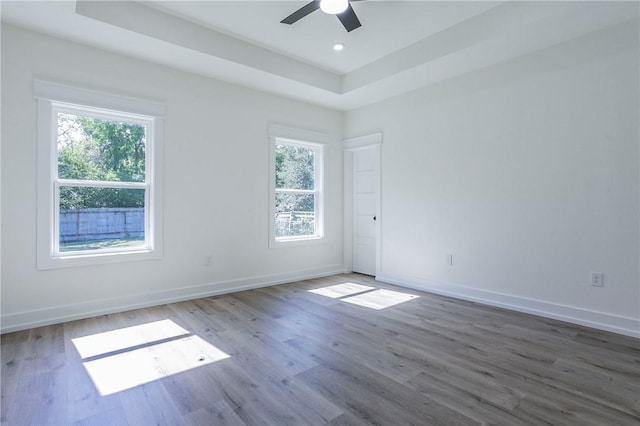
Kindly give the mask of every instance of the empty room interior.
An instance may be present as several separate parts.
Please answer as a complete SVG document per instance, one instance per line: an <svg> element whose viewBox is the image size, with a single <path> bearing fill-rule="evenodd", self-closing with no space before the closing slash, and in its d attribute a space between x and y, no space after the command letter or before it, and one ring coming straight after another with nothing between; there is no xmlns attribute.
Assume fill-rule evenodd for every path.
<svg viewBox="0 0 640 426"><path fill-rule="evenodd" d="M1 425L640 425L640 3L636 1L384 1L380 0L258 1L0 1L1 145L0 151Z"/></svg>

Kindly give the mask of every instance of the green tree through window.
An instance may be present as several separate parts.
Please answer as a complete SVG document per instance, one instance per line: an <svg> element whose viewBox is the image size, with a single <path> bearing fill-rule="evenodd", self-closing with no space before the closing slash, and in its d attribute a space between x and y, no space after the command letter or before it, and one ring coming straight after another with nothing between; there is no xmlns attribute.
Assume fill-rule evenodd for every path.
<svg viewBox="0 0 640 426"><path fill-rule="evenodd" d="M58 117L58 175L60 179L127 182L145 182L145 126L135 124L60 113ZM61 186L60 191L60 209L71 209L113 207L144 207L144 192L123 188L111 189L95 187Z"/></svg>
<svg viewBox="0 0 640 426"><path fill-rule="evenodd" d="M317 150L310 146L299 144L277 143L275 147L275 226L276 238L307 237L316 235L317 189L316 184Z"/></svg>

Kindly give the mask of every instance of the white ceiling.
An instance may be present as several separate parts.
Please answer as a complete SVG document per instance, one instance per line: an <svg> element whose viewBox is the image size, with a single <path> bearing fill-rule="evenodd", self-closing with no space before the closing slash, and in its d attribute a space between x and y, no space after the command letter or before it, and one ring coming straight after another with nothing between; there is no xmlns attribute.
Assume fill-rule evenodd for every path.
<svg viewBox="0 0 640 426"><path fill-rule="evenodd" d="M589 1L553 2L531 1L363 1L352 4L363 26L348 34L335 16L326 15L319 10L290 26L278 22L307 2L303 1L156 1L141 2L121 1L67 1L27 2L2 0L2 21L60 37L234 83L342 110L355 108L542 49L632 19L639 19L638 2ZM333 51L331 46L340 41L347 47L341 52Z"/></svg>
<svg viewBox="0 0 640 426"><path fill-rule="evenodd" d="M407 46L472 17L501 3L496 1L488 2L452 1L448 2L418 1L355 1L352 6L363 25L349 34L335 16L327 15L318 10L292 25L280 24L281 20L310 1L296 1L166 1L149 3L156 8L227 34L340 74L352 71ZM339 53L333 51L332 45L339 42L345 44L346 49Z"/></svg>

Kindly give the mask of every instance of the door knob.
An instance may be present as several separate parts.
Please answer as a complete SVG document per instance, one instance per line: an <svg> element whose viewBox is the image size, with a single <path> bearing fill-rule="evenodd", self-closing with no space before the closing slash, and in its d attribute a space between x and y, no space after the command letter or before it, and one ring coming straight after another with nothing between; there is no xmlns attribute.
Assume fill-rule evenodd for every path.
<svg viewBox="0 0 640 426"><path fill-rule="evenodd" d="M376 221L376 216L373 216L373 220Z"/></svg>

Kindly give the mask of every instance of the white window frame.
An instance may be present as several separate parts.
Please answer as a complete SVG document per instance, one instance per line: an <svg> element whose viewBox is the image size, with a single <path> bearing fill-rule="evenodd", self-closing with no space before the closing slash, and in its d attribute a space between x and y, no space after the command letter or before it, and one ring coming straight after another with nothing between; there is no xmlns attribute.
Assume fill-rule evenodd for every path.
<svg viewBox="0 0 640 426"><path fill-rule="evenodd" d="M322 243L324 239L325 225L324 221L325 213L325 185L324 181L326 157L325 152L329 137L323 133L277 125L269 125L269 206L269 248L276 248L288 247ZM277 144L293 145L310 149L315 152L314 179L314 190L277 190L275 186L275 153ZM303 194L313 194L315 198L314 202L315 210L314 214L315 228L315 234L308 236L284 237L277 238L275 221L276 203L276 192L291 192Z"/></svg>
<svg viewBox="0 0 640 426"><path fill-rule="evenodd" d="M38 156L37 269L41 270L155 259L162 258L162 149L163 141L164 105L154 102L105 93L54 83L36 80L34 84L34 95L37 100L37 120ZM58 113L63 113L144 125L146 129L145 166L145 182L136 182L89 181L76 179L62 179L58 177L57 122ZM129 248L63 252L59 251L59 186L91 186L109 188L145 189L145 244Z"/></svg>

